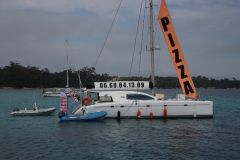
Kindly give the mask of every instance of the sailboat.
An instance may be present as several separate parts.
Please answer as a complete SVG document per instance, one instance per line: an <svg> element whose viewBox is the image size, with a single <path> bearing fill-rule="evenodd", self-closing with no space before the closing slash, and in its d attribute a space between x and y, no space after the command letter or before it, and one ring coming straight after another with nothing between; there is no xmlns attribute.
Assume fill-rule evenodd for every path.
<svg viewBox="0 0 240 160"><path fill-rule="evenodd" d="M104 82L95 82L95 88L86 92L86 96L90 97L91 101L83 102L87 109L88 113L99 111L106 111L107 113L106 118L151 118L149 119L157 118L177 118L181 117L186 118L213 118L213 101L207 101L199 100L197 92L193 82L176 35L171 18L169 14L165 0L162 0L159 12L158 21L161 28L171 56L183 93L184 94L178 94L175 99L165 99L163 95L157 94L153 95L139 91L142 89L153 88L155 84L154 73L154 50L153 11L153 4L152 0L149 0L150 18L150 41L151 63L151 82L141 81L126 81ZM81 114L81 109L75 111L75 115Z"/></svg>
<svg viewBox="0 0 240 160"><path fill-rule="evenodd" d="M63 92L67 89L69 89L69 72L68 74L69 70L69 59L67 50L68 44L69 46L68 40L65 40L65 45L66 55L67 63L66 78L66 87L64 88L44 88L42 93L43 97L60 97L61 93L62 92Z"/></svg>

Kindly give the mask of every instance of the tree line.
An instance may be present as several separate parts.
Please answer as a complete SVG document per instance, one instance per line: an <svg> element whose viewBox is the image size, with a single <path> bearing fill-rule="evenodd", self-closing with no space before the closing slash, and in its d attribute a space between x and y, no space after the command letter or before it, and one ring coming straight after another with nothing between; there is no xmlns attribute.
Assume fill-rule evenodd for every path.
<svg viewBox="0 0 240 160"><path fill-rule="evenodd" d="M25 66L15 62L9 62L11 63L7 66L0 68L0 87L4 87L23 88L25 87L30 88L44 88L61 87L65 87L67 82L66 77L66 70L64 71L51 73L47 68L41 69L37 67L31 66ZM111 76L106 73L102 74L97 74L94 67L84 67L79 70L81 81L84 87L89 87L93 86L93 82L100 82L116 80L124 81L139 80L150 81L150 77L123 77ZM231 79L226 78L224 79L217 80L213 78L208 78L204 76L198 76L193 78L194 83L197 88L240 88L240 81L235 78ZM154 85L158 88L181 88L179 83L177 77L155 77L156 84ZM76 71L69 69L69 83L70 87L79 88L79 82L78 77Z"/></svg>

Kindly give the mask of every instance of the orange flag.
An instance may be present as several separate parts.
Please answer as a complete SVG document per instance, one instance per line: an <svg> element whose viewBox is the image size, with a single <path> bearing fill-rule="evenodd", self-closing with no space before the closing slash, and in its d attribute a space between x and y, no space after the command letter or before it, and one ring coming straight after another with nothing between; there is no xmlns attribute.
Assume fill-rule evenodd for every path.
<svg viewBox="0 0 240 160"><path fill-rule="evenodd" d="M189 71L186 62L185 62L183 53L178 40L175 32L174 29L171 18L168 11L165 0L162 0L161 4L158 18L159 24L161 28L171 56L172 60L174 64L177 75L182 89L184 94L188 97L195 99L197 99L197 93Z"/></svg>

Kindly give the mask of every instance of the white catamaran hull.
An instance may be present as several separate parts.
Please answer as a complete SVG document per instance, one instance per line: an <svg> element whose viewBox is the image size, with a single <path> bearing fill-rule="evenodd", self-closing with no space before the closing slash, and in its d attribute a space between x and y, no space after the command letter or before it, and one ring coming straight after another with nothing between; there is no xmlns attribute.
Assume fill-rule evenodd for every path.
<svg viewBox="0 0 240 160"><path fill-rule="evenodd" d="M98 103L93 105L87 106L87 110L89 113L99 111L106 111L107 113L106 117L109 118L135 118L139 115L138 111L140 111L140 117L143 118L150 118L152 113L153 118L176 118L180 117L185 118L190 118L190 117L194 118L213 117L213 102L211 101L192 101L188 100L184 101L180 101L168 100L158 101L152 100L154 101L140 101L124 102L118 103L120 102ZM77 114L81 114L79 110L74 113Z"/></svg>

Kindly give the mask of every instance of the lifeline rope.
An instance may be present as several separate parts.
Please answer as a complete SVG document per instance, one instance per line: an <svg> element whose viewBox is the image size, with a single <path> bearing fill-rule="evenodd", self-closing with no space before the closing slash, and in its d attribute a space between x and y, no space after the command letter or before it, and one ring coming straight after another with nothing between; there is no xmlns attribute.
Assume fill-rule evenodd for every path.
<svg viewBox="0 0 240 160"><path fill-rule="evenodd" d="M132 56L130 66L129 77L131 75L133 62L134 57L135 53L136 45L138 34L139 27L141 14L142 10L143 0L141 2L141 6L139 12L138 21L137 28L134 41L134 44Z"/></svg>
<svg viewBox="0 0 240 160"><path fill-rule="evenodd" d="M139 58L138 74L138 78L140 76L141 64L142 49L143 47L143 35L145 27L145 8L144 10L144 14L142 26L141 40L141 45L139 55L140 53Z"/></svg>
<svg viewBox="0 0 240 160"><path fill-rule="evenodd" d="M120 0L120 2L117 7L116 11L114 15L114 17L111 24L109 28L103 44L100 50L96 60L94 64L94 68L95 68L97 64L104 49L106 45L106 43L109 37L112 30L113 25L115 21L120 8L123 0ZM90 75L90 73L85 80L84 83L85 84L87 83L85 82L89 79Z"/></svg>

